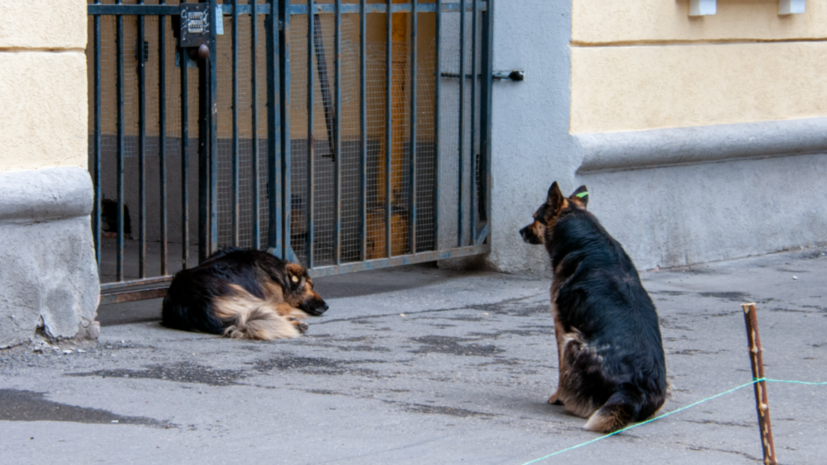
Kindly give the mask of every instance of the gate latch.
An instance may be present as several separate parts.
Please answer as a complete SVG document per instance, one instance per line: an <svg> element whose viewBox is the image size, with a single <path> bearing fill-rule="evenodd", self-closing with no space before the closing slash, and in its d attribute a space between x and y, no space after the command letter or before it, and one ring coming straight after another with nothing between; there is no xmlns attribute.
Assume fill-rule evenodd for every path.
<svg viewBox="0 0 827 465"><path fill-rule="evenodd" d="M517 82L525 81L525 71L518 69L508 71L498 71L494 72L493 77L496 80L505 80L505 79Z"/></svg>
<svg viewBox="0 0 827 465"><path fill-rule="evenodd" d="M211 21L209 7L209 3L180 4L180 47L184 48L191 47L199 47L202 45L209 45Z"/></svg>

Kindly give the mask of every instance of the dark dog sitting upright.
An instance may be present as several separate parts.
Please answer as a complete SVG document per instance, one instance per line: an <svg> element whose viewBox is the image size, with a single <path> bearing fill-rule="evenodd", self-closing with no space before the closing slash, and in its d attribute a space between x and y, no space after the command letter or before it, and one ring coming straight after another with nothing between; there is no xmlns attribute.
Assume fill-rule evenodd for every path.
<svg viewBox="0 0 827 465"><path fill-rule="evenodd" d="M189 331L199 331L236 338L265 340L297 337L306 331L308 325L299 320L311 315L319 316L329 307L313 289L313 282L303 267L297 264L279 259L268 252L256 250L227 249L216 253L199 266L177 272L163 301L162 324L171 328Z"/></svg>
<svg viewBox="0 0 827 465"><path fill-rule="evenodd" d="M588 419L585 428L600 432L610 432L652 416L664 403L667 393L666 369L658 318L654 304L643 287L634 265L621 246L586 209L588 198L587 188L581 185L570 198L565 199L556 182L549 189L547 201L534 213L534 222L520 231L523 241L532 244L544 244L553 265L553 280L551 288L551 307L558 349L559 377L557 392L549 398L549 403L564 405L567 412Z"/></svg>

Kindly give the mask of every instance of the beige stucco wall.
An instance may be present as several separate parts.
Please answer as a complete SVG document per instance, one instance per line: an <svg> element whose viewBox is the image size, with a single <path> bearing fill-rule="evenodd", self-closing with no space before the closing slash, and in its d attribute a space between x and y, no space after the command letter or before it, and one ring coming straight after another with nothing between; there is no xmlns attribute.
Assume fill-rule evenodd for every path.
<svg viewBox="0 0 827 465"><path fill-rule="evenodd" d="M809 1L806 14L778 16L778 0L719 0L716 16L688 17L688 1L630 0L622 2L606 2L595 0L573 0L571 56L571 107L570 132L575 133L638 130L827 116L827 80L823 79L827 64L827 3Z"/></svg>
<svg viewBox="0 0 827 465"><path fill-rule="evenodd" d="M0 2L0 120L0 171L58 166L74 166L87 168L87 92L85 47L86 41L86 2L81 0L62 0L58 2L46 0L36 0L28 2Z"/></svg>
<svg viewBox="0 0 827 465"><path fill-rule="evenodd" d="M827 37L827 3L813 0L806 1L806 14L778 16L778 0L717 0L717 14L703 17L688 17L689 0L629 0L617 1L595 0L572 0L572 42L576 44L593 44L692 41L775 40L820 39Z"/></svg>
<svg viewBox="0 0 827 465"><path fill-rule="evenodd" d="M86 44L86 20L87 2L82 0L28 0L24 1L0 1L0 49L6 51L13 48L24 49L65 50L69 49L80 50L84 49Z"/></svg>

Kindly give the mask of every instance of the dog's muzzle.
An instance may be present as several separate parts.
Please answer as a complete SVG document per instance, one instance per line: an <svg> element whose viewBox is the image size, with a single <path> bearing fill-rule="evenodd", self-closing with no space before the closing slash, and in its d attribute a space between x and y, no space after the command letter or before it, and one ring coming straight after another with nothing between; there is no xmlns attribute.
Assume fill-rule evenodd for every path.
<svg viewBox="0 0 827 465"><path fill-rule="evenodd" d="M532 229L533 224L530 224L519 231L522 238L525 243L536 245L541 244L541 241L537 237Z"/></svg>
<svg viewBox="0 0 827 465"><path fill-rule="evenodd" d="M329 308L328 304L319 298L314 298L304 302L300 305L300 309L313 316L319 316L326 312Z"/></svg>

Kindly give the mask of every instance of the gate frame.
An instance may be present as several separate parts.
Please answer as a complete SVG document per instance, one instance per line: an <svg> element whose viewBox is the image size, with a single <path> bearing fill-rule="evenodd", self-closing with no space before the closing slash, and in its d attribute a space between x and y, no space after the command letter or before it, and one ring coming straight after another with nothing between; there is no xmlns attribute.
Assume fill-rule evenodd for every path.
<svg viewBox="0 0 827 465"><path fill-rule="evenodd" d="M313 141L313 23L318 14L335 14L335 66L334 167L334 265L313 266L313 163L313 143L309 144L308 183L308 270L315 277L478 255L490 252L491 174L491 135L493 64L493 0L457 0L453 3L395 3L389 0L384 4L348 3L318 4L311 0L305 5L291 5L290 0L270 0L265 4L239 5L237 0L222 4L209 0L209 12L232 16L234 36L240 13L253 16L253 47L257 46L256 16L265 14L268 118L268 193L269 205L268 252L296 262L291 243L290 51L289 46L291 16L308 16L308 138ZM412 13L411 82L410 168L409 243L411 254L392 255L391 196L385 197L385 258L367 260L366 169L367 165L366 80L366 15L388 13ZM441 78L460 77L458 239L454 248L416 253L416 153L417 13L436 13L435 129L435 167L439 166ZM98 0L87 6L87 15L94 17L94 97L95 139L93 232L99 268L101 240L101 128L100 15L117 16L118 90L118 223L117 282L101 284L101 305L163 297L168 287L147 287L170 282L172 275L146 278L145 145L143 53L140 58L139 111L140 202L139 215L140 246L139 259L140 279L123 281L124 215L123 171L123 16L139 16L139 37L144 38L144 16L159 16L160 56L164 60L166 16L178 16L180 5L157 4L102 4ZM360 208L360 261L341 263L341 183L340 163L341 139L338 123L341 119L341 14L358 14L360 27ZM218 182L216 26L209 31L209 57L199 67L199 83L202 90L199 105L199 260L203 260L218 247ZM442 72L440 62L442 13L460 11L460 50L465 51L466 13L472 13L472 73L466 74L465 53L460 53L460 76ZM183 233L182 265L187 269L189 258L188 178L187 73L184 50L179 47L181 58L182 126L181 130ZM470 208L471 244L463 241L465 221L463 203L465 139L465 80L471 79ZM386 97L385 127L387 148L392 140L391 88L392 84L392 14L387 14ZM162 274L168 273L165 152L163 140L160 145ZM237 108L233 104L233 236L237 239L238 169ZM160 137L165 137L165 65L160 62ZM434 183L434 223L435 249L439 247L439 182ZM233 100L237 99L237 39L233 37ZM479 154L475 154L476 117L479 116ZM255 184L258 188L258 151L254 151ZM480 75L475 75L478 45L481 49ZM254 237L259 237L258 209L254 217ZM386 171L390 171L391 151L386 149ZM481 41L477 40L478 16L481 16ZM256 187L254 203L258 205L261 190ZM481 87L478 110L476 95L478 80ZM390 184L390 172L385 172L385 183ZM253 119L258 115L254 99ZM477 167L480 174L477 186Z"/></svg>

